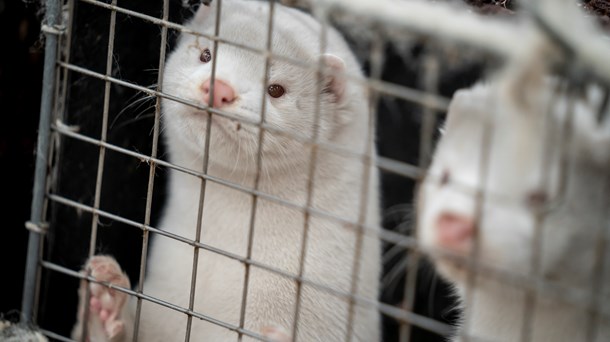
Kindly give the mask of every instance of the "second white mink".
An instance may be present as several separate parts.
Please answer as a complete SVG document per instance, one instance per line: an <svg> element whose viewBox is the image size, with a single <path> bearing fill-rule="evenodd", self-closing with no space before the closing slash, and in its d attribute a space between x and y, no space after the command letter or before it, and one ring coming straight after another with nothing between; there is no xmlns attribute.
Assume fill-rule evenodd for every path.
<svg viewBox="0 0 610 342"><path fill-rule="evenodd" d="M470 296L470 300L462 302L467 326L460 328L460 334L491 341L520 341L527 323L531 328L531 341L610 341L610 246L603 248L610 240L608 209L610 205L610 118L598 124L596 115L602 106L603 92L592 85L580 95L562 93L555 96L552 90L557 88L555 81L546 80L540 84L519 83L510 88L501 83L477 86L457 92L450 105L444 133L438 144L428 176L418 196L418 238L433 260L439 273L453 283L457 294L463 300ZM474 270L474 281L470 284L465 260L473 253L476 240L478 244L476 264L483 266ZM547 287L540 287L530 305L525 284L534 285L532 275L547 283ZM481 198L477 193L482 188L484 192ZM573 124L565 125L570 116Z"/></svg>

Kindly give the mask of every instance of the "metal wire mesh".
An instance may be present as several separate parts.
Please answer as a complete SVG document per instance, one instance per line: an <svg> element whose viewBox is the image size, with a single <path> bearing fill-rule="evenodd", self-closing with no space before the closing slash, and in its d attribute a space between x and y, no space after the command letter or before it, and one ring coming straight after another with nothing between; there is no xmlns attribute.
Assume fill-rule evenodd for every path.
<svg viewBox="0 0 610 342"><path fill-rule="evenodd" d="M183 307L146 294L142 281L133 289L103 284L137 299L133 340L138 340L140 317L143 301L151 302L184 314L186 318L185 340L190 341L193 317L235 332L240 342L244 336L263 341L270 339L246 328L246 307L249 291L249 278L252 268L261 269L295 282L296 294L291 336L296 339L299 326L302 286L306 285L346 301L349 308L346 341L354 340L353 329L356 306L374 307L381 315L399 326L398 338L402 341L412 340L413 328L428 330L447 337L455 331L451 324L415 312L421 274L417 270L422 261L422 247L418 242L416 229L407 233L391 228L367 224L366 216L371 166L386 174L406 178L419 186L431 161L436 129L450 101L440 94L442 65L440 42L424 54L421 84L411 87L386 80L384 74L388 41L400 41L406 32L412 36L441 38L453 45L465 43L493 61L518 55L522 50L502 41L512 41L513 23L476 19L470 14L414 3L405 7L394 7L387 3L379 5L364 1L314 1L312 6L322 24L320 54L325 53L327 28L330 18L355 25L355 18L364 19L373 38L367 44L368 79L363 80L352 75L342 75L350 82L361 82L370 91L369 130L363 140L371 142L365 151L357 151L319 139L320 97L316 98L314 128L311 133L278 128L267 123L264 98L260 110L260 120L248 120L222 109L212 108L214 84L212 80L210 103L203 105L165 93L163 87L163 70L172 32L205 37L213 41L215 52L221 43L265 56L264 90L268 87L270 62L280 60L317 74L318 93L322 92L322 76L333 72L325 69L321 59L316 63L295 60L272 51L274 1L269 2L269 16L266 20L267 46L263 50L219 38L221 3L217 7L214 35L208 36L170 20L170 0L163 0L160 17L133 10L117 1L72 0L65 2L62 19L59 1L47 1L47 30L45 70L46 82L39 140L35 195L31 221L35 227L41 227L50 220L45 205L60 206L91 215L90 237L87 250L89 258L100 252L98 234L103 218L141 232L141 248L137 256L139 260L138 279L145 279L149 244L152 235L177 241L193 248L189 306ZM162 98L207 111L209 117L219 116L259 129L255 176L251 187L207 173L212 120L207 120L205 148L200 171L169 163L159 151L161 107ZM350 291L345 292L307 278L304 272L310 220L321 218L340 224L354 234L355 242ZM304 225L298 272L294 274L278 267L255 260L252 255L258 201L267 201L302 213ZM260 190L262 148L267 130L312 146L305 203L296 203ZM225 322L196 311L195 302L199 257L203 250L244 264L244 278L239 324ZM201 237L206 188L210 184L216 184L253 196L245 257L208 244ZM153 226L153 199L160 168L170 169L199 179L200 188L195 238L180 236ZM320 151L360 160L363 166L361 188L353 191L359 193L359 212L355 220L314 206L312 202L317 158ZM146 87L121 77L115 49L117 15L156 26L160 29L158 75L155 87ZM379 105L386 98L410 103L419 107L419 151L413 164L383 155L374 158L373 140L384 131L375 131ZM116 153L148 165L143 219L135 219L104 209L101 202L106 186L104 175L108 153ZM124 88L154 99L150 154L111 142L108 135L111 124L111 94L114 87ZM387 245L387 251L401 259L400 268L408 269L398 303L365 298L357 294L362 242L364 238L374 238ZM451 257L468 266L468 288L473 287L478 273L486 272L501 280L527 289L527 301L522 336L523 341L531 340L533 306L540 291L554 292L578 302L579 295L540 279L539 270L540 256L534 252L531 262L534 271L527 277L498 269L478 259L479 247L476 238L473 251L467 258L444 250L433 251ZM91 6L109 17L104 71L73 63L72 49L78 42L78 34L73 32L73 21L79 4ZM97 150L97 166L91 203L67 196L58 189L60 166L67 161L62 145L69 139L72 143L85 144ZM39 232L31 232L22 319L36 321L42 271L60 273L75 279L98 283L97 279L45 256ZM89 134L79 130L66 117L70 108L69 91L75 77L103 82L100 132ZM482 207L487 200L486 179L487 158L483 158L480 167L481 180L477 189L476 221L481 220ZM434 25L422 20L426 11L435 13L448 20ZM483 156L488 155L493 132L490 128L481 142ZM64 341L72 340L48 327L43 325L43 332L49 337ZM469 334L467 319L459 336L464 340L479 340ZM602 274L605 242L599 246L598 274ZM535 236L532 251L540 250L542 236ZM468 290L463 301L467 307L473 302ZM216 62L213 58L211 80L215 79ZM543 225L545 215L541 215L537 224ZM486 35L472 33L485 30ZM412 193L405 193L406 202Z"/></svg>

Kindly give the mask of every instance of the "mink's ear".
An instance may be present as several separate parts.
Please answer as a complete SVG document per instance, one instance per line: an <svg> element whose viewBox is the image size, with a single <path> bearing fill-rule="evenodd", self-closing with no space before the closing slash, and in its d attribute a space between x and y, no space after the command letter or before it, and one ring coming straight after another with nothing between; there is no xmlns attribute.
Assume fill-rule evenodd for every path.
<svg viewBox="0 0 610 342"><path fill-rule="evenodd" d="M454 126L460 123L467 122L482 122L486 120L490 120L493 116L493 114L496 109L494 103L494 93L495 89L487 85L479 84L470 88L462 89L455 92L450 102L444 127L444 130L449 130Z"/></svg>
<svg viewBox="0 0 610 342"><path fill-rule="evenodd" d="M336 103L343 103L345 96L346 79L344 74L340 74L345 72L346 68L345 62L339 56L329 54L322 55L323 62L327 68L328 74L325 74L323 91L334 95Z"/></svg>
<svg viewBox="0 0 610 342"><path fill-rule="evenodd" d="M453 95L450 102L444 127L446 128L454 125L454 122L459 121L463 115L467 115L469 110L474 107L475 98L472 95L473 91L470 89L458 89Z"/></svg>

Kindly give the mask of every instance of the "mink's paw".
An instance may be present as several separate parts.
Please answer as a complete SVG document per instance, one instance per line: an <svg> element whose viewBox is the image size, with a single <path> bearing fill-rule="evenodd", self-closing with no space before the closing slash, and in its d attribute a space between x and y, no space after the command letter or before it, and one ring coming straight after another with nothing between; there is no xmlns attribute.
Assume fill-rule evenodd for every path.
<svg viewBox="0 0 610 342"><path fill-rule="evenodd" d="M84 315L85 301L89 301L88 328L88 334L91 341L104 341L111 340L121 334L125 329L125 324L121 318L121 313L128 298L127 294L118 290L108 287L107 285L83 280L79 290L79 312L77 326L75 330L75 334L80 335L82 332L83 321L86 315ZM125 288L130 288L130 281L126 275L122 270L114 258L108 256L98 255L91 258L86 265L84 271L88 273L98 281L103 283L107 283ZM87 291L87 286L89 286L89 298L85 298Z"/></svg>

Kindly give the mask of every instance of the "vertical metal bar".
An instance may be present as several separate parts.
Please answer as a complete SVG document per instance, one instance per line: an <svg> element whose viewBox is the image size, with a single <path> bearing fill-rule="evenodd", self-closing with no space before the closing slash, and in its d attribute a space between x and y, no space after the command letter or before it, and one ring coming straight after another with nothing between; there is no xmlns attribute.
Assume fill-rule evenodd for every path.
<svg viewBox="0 0 610 342"><path fill-rule="evenodd" d="M201 176L201 181L198 212L196 227L196 243L200 243L202 224L202 219L207 181ZM194 306L196 285L199 253L199 247L195 246L193 253L193 265L191 277L191 285L189 303L189 311L193 311ZM212 68L210 82L210 94L208 106L213 107L216 71L217 67L218 45L218 40L214 39L213 48ZM208 112L204 150L202 170L204 175L208 173L209 155L211 128L212 113ZM222 0L216 0L216 17L214 33L215 38L219 36L219 32L221 16L221 10ZM188 342L190 339L192 324L192 315L188 312L185 341Z"/></svg>
<svg viewBox="0 0 610 342"><path fill-rule="evenodd" d="M589 320L586 338L587 341L595 341L598 334L599 329L602 325L600 318L604 303L603 298L604 293L603 290L604 286L610 279L606 279L610 274L609 266L607 262L610 258L607 255L610 251L608 244L610 240L610 212L606 209L610 207L610 176L606 175L604 182L600 192L602 199L597 209L602 213L599 223L599 227L596 232L595 255L595 261L592 269L589 308ZM605 99L601 102L598 113L603 113L608 103L608 89L604 89L604 95ZM602 115L598 114L598 124L603 126L604 122L599 121Z"/></svg>
<svg viewBox="0 0 610 342"><path fill-rule="evenodd" d="M56 95L55 111L53 119L63 122L64 116L67 109L66 105L68 90L68 77L70 70L66 68L63 68L56 79ZM64 56L63 62L70 63L71 59L71 49L74 14L74 0L67 0L68 22L65 23L66 27L65 33L60 37L59 44L63 51L59 54ZM59 170L61 151L58 147L62 138L61 134L54 132L51 142L55 145L51 148L52 157L50 159L55 161L51 171L51 183L48 191L52 191L59 184ZM57 86L61 83L61 86Z"/></svg>
<svg viewBox="0 0 610 342"><path fill-rule="evenodd" d="M433 107L425 106L422 112L422 120L419 155L419 166L426 169L430 164L433 147L432 141L436 125L438 112ZM435 54L428 53L424 60L424 74L423 87L427 95L428 94L438 94L439 64L439 59Z"/></svg>
<svg viewBox="0 0 610 342"><path fill-rule="evenodd" d="M99 209L101 198L101 191L104 169L106 148L104 146L100 146L98 162L98 167L93 208ZM116 19L116 11L112 10L110 19L109 40L108 44L105 76L112 76L112 71L114 43ZM107 138L107 131L110 100L110 91L112 84L110 81L105 81L104 98L102 122L102 127L100 141L106 142ZM97 236L97 232L99 215L94 212L92 222L92 228L89 250L89 258L94 255ZM113 0L111 5L116 5L117 0Z"/></svg>
<svg viewBox="0 0 610 342"><path fill-rule="evenodd" d="M275 6L275 1L269 1L269 10L266 53L265 60L265 69L263 79L263 86L261 106L261 114L259 127L258 148L256 162L256 171L253 190L258 192L260 179L262 160L262 151L264 140L265 131L263 126L266 122L266 109L267 91L269 79L270 62L271 60L270 56L272 48L273 28L273 22ZM250 272L251 266L248 262L244 264L245 270L240 315L240 321L239 326L241 330L245 325L245 316L248 294ZM250 260L252 255L252 249L254 234L254 230L256 215L258 204L258 196L254 194L253 195L249 230L248 234L247 251L246 259ZM241 342L243 338L243 334L239 330L238 341Z"/></svg>
<svg viewBox="0 0 610 342"><path fill-rule="evenodd" d="M50 124L53 107L53 98L55 81L58 41L57 33L45 32L45 52L42 93L35 168L33 193L30 220L34 225L41 226L44 220L43 216L43 210L47 177L47 163L49 152L50 130ZM26 265L21 312L21 321L25 323L31 323L33 318L32 314L36 291L36 285L38 281L38 263L40 256L41 233L30 230L28 240L28 252L26 260ZM61 23L60 0L46 0L45 25L56 26Z"/></svg>
<svg viewBox="0 0 610 342"><path fill-rule="evenodd" d="M366 149L362 158L363 166L363 172L361 184L359 209L358 226L355 232L357 236L356 240L352 270L350 289L350 294L357 295L358 289L358 276L360 272L362 248L364 233L363 227L366 223L366 216L369 206L369 194L371 175L371 168L376 167L374 163L375 144L376 110L379 94L374 90L369 87L368 129L366 135L365 141L367 142ZM371 54L371 75L370 79L379 80L383 72L384 50L385 41L378 35L373 42L373 46ZM353 341L353 332L354 318L356 314L356 305L354 297L350 297L349 301L348 318L346 336L345 342Z"/></svg>
<svg viewBox="0 0 610 342"><path fill-rule="evenodd" d="M534 286L528 286L525 291L525 295L523 309L523 323L521 327L521 341L530 341L535 318L534 311L536 306L538 283L538 276L540 265L541 248L544 212L539 208L533 208L534 230L532 241L529 247L531 249L530 268L529 274L531 279L535 282ZM545 126L543 126L542 138L546 150L541 161L541 180L539 186L543 189L548 189L547 177L543 177L548 170L548 166L552 161L553 154L552 149L554 144L551 143L553 126L552 123L554 113L553 112L554 107L552 102L549 101L549 105L548 110L545 114ZM561 87L557 87L554 100L561 98L559 92ZM565 170L560 173L565 173Z"/></svg>
<svg viewBox="0 0 610 342"><path fill-rule="evenodd" d="M110 18L109 37L106 61L106 67L105 76L112 76L112 71L114 44L116 20L116 10L111 10ZM104 168L106 147L100 146L98 162L98 166L93 207L99 210L101 198L101 191ZM112 83L109 81L105 81L104 100L102 118L102 127L100 141L106 142L107 138L107 131L110 100L110 91ZM94 256L97 237L99 214L94 211L92 217L91 235L89 247L89 259ZM83 332L81 338L82 342L88 340L88 324L89 306L90 302L85 300ZM85 298L89 298L90 294L89 280L86 280L87 284L85 292ZM113 0L111 5L116 6L118 0Z"/></svg>
<svg viewBox="0 0 610 342"><path fill-rule="evenodd" d="M319 17L321 25L320 36L320 56L318 62L318 68L316 76L316 98L314 110L314 123L312 129L312 139L307 182L307 186L306 203L305 208L310 208L312 203L314 184L314 179L317 160L319 134L321 103L321 96L323 84L323 73L324 63L323 54L326 52L328 16L326 7L320 7ZM304 229L300 253L298 278L296 280L296 298L293 323L292 336L293 342L297 341L302 289L302 279L304 271L309 230L310 224L310 211L304 212Z"/></svg>
<svg viewBox="0 0 610 342"><path fill-rule="evenodd" d="M93 208L99 209L101 198L101 190L102 184L106 150L104 146L100 146L98 162L98 167ZM113 9L111 12L109 36L106 65L106 69L105 76L112 76L112 70L114 43L116 17L116 13ZM102 122L102 127L100 141L106 142L107 138L107 128L110 99L110 89L112 85L110 81L105 81L104 100ZM99 216L94 211L92 222L92 235L90 240L89 253L89 257L94 256L97 234L98 222ZM116 5L117 0L113 0L112 4Z"/></svg>
<svg viewBox="0 0 610 342"><path fill-rule="evenodd" d="M74 12L74 6L75 8L74 0L68 0L67 6L68 8L68 21L66 29L66 34L61 38L65 38L65 46L64 50L65 56L64 61L69 64L71 60L72 30L73 30ZM62 120L66 109L66 105L68 89L68 76L70 71L66 68L63 68L62 82L60 99L59 104L57 108L56 118Z"/></svg>
<svg viewBox="0 0 610 342"><path fill-rule="evenodd" d="M544 218L544 213L539 212L542 210L537 209L537 211L534 215L534 235L530 246L532 254L530 261L531 270L530 271L531 278L535 283L534 287L528 286L525 295L525 304L523 308L523 323L521 331L521 341L526 342L531 340L535 317L534 312L537 301L537 294L539 281L540 255L541 255L540 250L542 246L542 234Z"/></svg>
<svg viewBox="0 0 610 342"><path fill-rule="evenodd" d="M432 142L433 134L436 123L436 112L433 108L425 107L422 111L422 121L420 137L420 146L418 163L420 168L425 169L429 166L432 150ZM407 267L406 280L404 290L404 309L407 311L413 311L415 300L415 293L418 275L418 270L421 257L420 251L416 248L407 250L406 256L407 260ZM424 59L424 74L423 87L427 94L436 94L438 87L438 59L428 52ZM409 322L401 322L399 335L400 334L400 342L410 342L412 326ZM415 225L412 238L417 239L418 229ZM421 182L419 179L417 187L419 189Z"/></svg>
<svg viewBox="0 0 610 342"><path fill-rule="evenodd" d="M48 163L49 172L46 189L46 193L50 193L54 192L55 188L59 183L59 169L61 154L60 143L62 136L56 132L52 132L50 136ZM66 109L67 87L67 83L69 70L64 68L60 73L60 68L58 64L56 73L54 111L51 121L62 120ZM57 47L62 49L58 53L58 59L68 63L70 62L71 41L74 15L74 0L68 0L65 8L68 12L68 22L61 25L65 25L65 32L59 38ZM45 295L41 294L42 280L42 269L40 266L37 271L36 282L36 286L33 315L33 321L36 323L41 303L41 297L45 297L48 289L45 283ZM43 217L48 217L48 198L44 206ZM45 243L40 244L39 255L44 255Z"/></svg>
<svg viewBox="0 0 610 342"><path fill-rule="evenodd" d="M600 205L597 209L604 213L599 221L599 227L596 232L595 259L591 277L591 288L589 304L589 319L585 341L596 341L599 330L603 323L600 317L604 307L603 292L603 287L610 279L607 279L609 269L606 261L610 259L606 256L610 251L608 244L610 240L610 213L607 209L610 205L610 177L606 176L601 192L603 197L601 201Z"/></svg>
<svg viewBox="0 0 610 342"><path fill-rule="evenodd" d="M147 227L150 226L151 210L153 196L156 167L154 160L150 160L150 164L144 223L142 226L143 232L143 242L141 254L139 277L139 281L137 289L137 293L143 293L143 289L146 269L150 233ZM166 50L167 46L167 35L168 31L167 26L163 25L161 29L161 37L158 74L157 83L157 91L162 93L163 85L163 80ZM161 97L156 98L152 146L151 149L151 157L156 159L158 152L158 145L160 129L161 101ZM142 301L141 297L137 297L136 312L134 322L134 327L132 339L134 342L138 340L139 329ZM163 12L162 17L164 21L168 20L169 12L169 0L163 0Z"/></svg>
<svg viewBox="0 0 610 342"><path fill-rule="evenodd" d="M559 147L560 166L558 192L558 197L564 195L567 183L567 177L569 173L568 153L566 151L569 147L572 135L572 121L574 110L574 94L570 86L567 82L563 91L559 85L554 95L548 102L548 109L545 115L545 120L546 128L543 132L544 146L545 150L541 159L541 180L539 185L541 189L548 189L550 185L550 165L555 161L551 160L557 155L553 153L553 149ZM546 208L534 208L534 237L530 246L531 250L530 269L530 279L535 280L535 286L526 288L525 301L523 316L523 324L521 332L521 341L527 342L532 339L532 329L535 324L535 317L534 313L536 308L538 292L540 291L540 284L542 280L540 275L544 222L546 218L547 212ZM566 113L566 120L562 127L562 131L558 133L561 138L559 146L554 143L553 130L555 127L553 124L556 108L555 103L563 98L567 100Z"/></svg>
<svg viewBox="0 0 610 342"><path fill-rule="evenodd" d="M483 130L481 140L481 159L478 168L480 177L476 186L474 217L474 223L476 227L481 227L483 222L485 202L487 195L486 191L491 151L492 138L495 130L495 116L490 114L483 123ZM464 299L464 307L471 309L474 298L473 290L476 279L478 268L467 267L466 284ZM473 247L468 256L467 261L469 265L478 265L480 250L481 229L475 231L473 238ZM461 341L466 342L472 340L468 332L470 321L469 317L465 316L463 321L459 337Z"/></svg>
<svg viewBox="0 0 610 342"><path fill-rule="evenodd" d="M57 73L56 84L55 105L54 114L51 120L57 120L63 122L66 109L66 105L68 90L68 77L70 70L64 67L62 71ZM71 57L71 40L73 27L74 13L74 0L68 0L66 6L68 13L68 22L63 24L66 26L64 34L59 39L58 46L63 48L58 54L63 57L60 62L70 63ZM60 147L61 134L54 132L51 141L52 145L50 151L49 163L51 168L50 174L51 180L47 190L48 192L52 192L59 183L59 170L61 151Z"/></svg>

